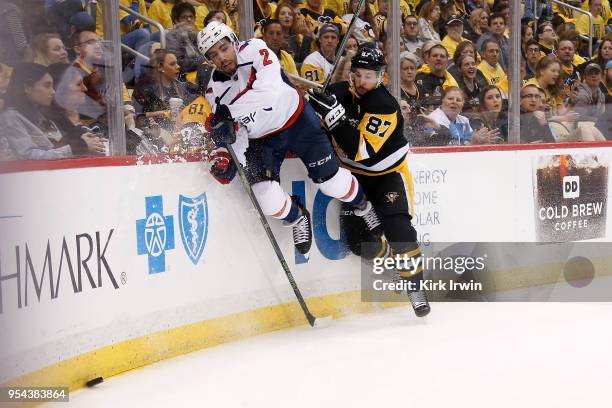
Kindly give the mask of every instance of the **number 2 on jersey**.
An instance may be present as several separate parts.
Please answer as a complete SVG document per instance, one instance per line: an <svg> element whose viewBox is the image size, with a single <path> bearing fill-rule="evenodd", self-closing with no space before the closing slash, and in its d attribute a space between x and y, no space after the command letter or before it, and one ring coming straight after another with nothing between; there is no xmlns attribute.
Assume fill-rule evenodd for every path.
<svg viewBox="0 0 612 408"><path fill-rule="evenodd" d="M272 64L273 61L269 59L269 51L266 49L260 49L259 52L263 57L263 65L266 66Z"/></svg>

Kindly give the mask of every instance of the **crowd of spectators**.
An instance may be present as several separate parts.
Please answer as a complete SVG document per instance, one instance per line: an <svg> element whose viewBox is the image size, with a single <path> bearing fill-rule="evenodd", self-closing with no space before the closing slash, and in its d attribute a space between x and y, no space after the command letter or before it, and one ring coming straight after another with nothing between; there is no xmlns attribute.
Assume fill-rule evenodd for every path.
<svg viewBox="0 0 612 408"><path fill-rule="evenodd" d="M531 0L521 1L521 78L510 78L510 0L401 0L401 54L392 58L387 19L392 0L366 0L331 82L349 80L351 58L360 45L367 43L384 50L387 60L399 62L402 112L405 134L412 146L508 143L509 82L520 79L521 142L601 141L612 138L612 13L609 0L565 0L570 5L589 11L593 16L593 33L589 33L588 17L561 5ZM109 98L116 94L116 85L122 88L128 154L195 151L203 148L194 130L203 133L210 109L203 97L212 68L197 50L197 32L211 21L221 21L238 31L237 0L118 0L134 12L118 11L123 49L121 65L123 83L115 85L106 79L115 67L109 43L105 42L101 1L75 0L0 0L0 160L57 158L88 155L109 154ZM285 72L298 87L308 86L297 77L321 84L330 75L338 46L358 8L359 0L253 0L255 23L254 36L262 38L277 55ZM138 13L159 23L165 30L165 49L160 44L161 32L138 17Z"/></svg>

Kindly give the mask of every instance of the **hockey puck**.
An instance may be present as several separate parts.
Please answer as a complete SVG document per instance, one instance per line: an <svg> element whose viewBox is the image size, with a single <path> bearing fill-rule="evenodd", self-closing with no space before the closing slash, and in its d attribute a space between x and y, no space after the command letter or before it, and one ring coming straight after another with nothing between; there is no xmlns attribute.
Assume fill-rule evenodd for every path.
<svg viewBox="0 0 612 408"><path fill-rule="evenodd" d="M103 382L103 377L97 377L95 378L90 380L86 382L86 386L91 388Z"/></svg>

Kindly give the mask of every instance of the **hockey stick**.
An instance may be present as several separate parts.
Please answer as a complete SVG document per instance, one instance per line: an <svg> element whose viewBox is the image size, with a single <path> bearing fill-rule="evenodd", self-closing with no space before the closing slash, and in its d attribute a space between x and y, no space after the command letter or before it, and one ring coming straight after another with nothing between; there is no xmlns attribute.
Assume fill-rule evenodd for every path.
<svg viewBox="0 0 612 408"><path fill-rule="evenodd" d="M326 78L322 88L321 93L325 93L330 83L334 73L338 65L347 43L351 33L362 10L366 0L360 0L356 10L355 10L347 31L337 49L335 60L330 72Z"/></svg>
<svg viewBox="0 0 612 408"><path fill-rule="evenodd" d="M253 205L257 211L260 221L265 231L277 257L286 275L303 312L311 327L320 327L322 323L332 319L331 317L317 318L311 314L305 301L298 287L281 250L266 218L254 194L250 184L247 179L242 166L236 155L234 150L228 142L226 146L237 169L240 181L244 189L247 193Z"/></svg>

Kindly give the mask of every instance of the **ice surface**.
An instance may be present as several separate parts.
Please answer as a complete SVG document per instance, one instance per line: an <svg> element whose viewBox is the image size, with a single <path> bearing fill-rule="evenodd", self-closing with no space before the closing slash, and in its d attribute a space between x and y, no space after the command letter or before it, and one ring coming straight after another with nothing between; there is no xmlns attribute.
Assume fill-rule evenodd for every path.
<svg viewBox="0 0 612 408"><path fill-rule="evenodd" d="M309 407L497 407L611 407L610 374L612 370L612 303L433 303L431 314L424 319L417 319L410 308L404 307L383 310L379 312L336 319L326 328L299 328L265 335L189 354L108 379L96 388L82 390L70 395L70 403L50 404L44 406L97 408L142 407Z"/></svg>

